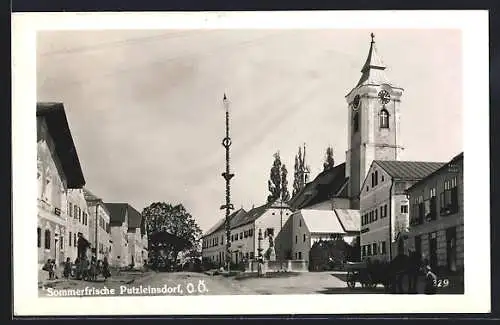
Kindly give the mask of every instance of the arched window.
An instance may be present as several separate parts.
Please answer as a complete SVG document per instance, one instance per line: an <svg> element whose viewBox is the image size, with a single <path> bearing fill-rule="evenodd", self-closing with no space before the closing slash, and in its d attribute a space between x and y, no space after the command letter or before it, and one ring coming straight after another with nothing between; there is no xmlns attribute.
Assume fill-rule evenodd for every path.
<svg viewBox="0 0 500 325"><path fill-rule="evenodd" d="M45 249L50 249L51 237L51 233L49 229L48 229L46 230L45 231Z"/></svg>
<svg viewBox="0 0 500 325"><path fill-rule="evenodd" d="M375 177L374 175L375 179L375 186L378 185L378 171L375 171Z"/></svg>
<svg viewBox="0 0 500 325"><path fill-rule="evenodd" d="M353 120L353 128L354 132L358 132L359 128L359 116L357 111L354 115Z"/></svg>
<svg viewBox="0 0 500 325"><path fill-rule="evenodd" d="M380 113L380 128L389 128L389 114L386 109L382 109Z"/></svg>

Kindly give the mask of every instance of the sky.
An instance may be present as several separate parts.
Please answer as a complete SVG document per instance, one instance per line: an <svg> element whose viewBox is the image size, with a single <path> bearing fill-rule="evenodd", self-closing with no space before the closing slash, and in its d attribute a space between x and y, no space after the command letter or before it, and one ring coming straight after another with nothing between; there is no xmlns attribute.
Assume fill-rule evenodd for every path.
<svg viewBox="0 0 500 325"><path fill-rule="evenodd" d="M446 161L463 150L462 63L460 31L427 29L393 30L233 30L154 30L42 31L37 35L37 100L63 102L88 189L107 202L127 202L140 211L153 202L182 203L205 232L225 214L219 207L225 203L225 182L221 175L225 167L225 150L221 144L225 131L225 114L222 99L225 92L230 100L231 128L231 168L235 175L231 182L231 197L235 208L249 208L265 203L268 194L267 183L274 153L278 151L289 172L288 183L292 192L294 159L300 145L307 145L306 163L311 166L311 179L321 172L326 148L332 145L336 164L344 162L347 148L347 104L344 96L357 84L370 46L370 32L374 33L378 52L387 66L386 72L392 83L405 89L401 105L401 144L405 147L401 160Z"/></svg>

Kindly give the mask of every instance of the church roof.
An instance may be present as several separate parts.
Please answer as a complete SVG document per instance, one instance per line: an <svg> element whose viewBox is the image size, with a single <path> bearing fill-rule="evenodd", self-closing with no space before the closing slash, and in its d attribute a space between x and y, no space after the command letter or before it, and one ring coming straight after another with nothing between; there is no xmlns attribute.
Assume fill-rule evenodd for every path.
<svg viewBox="0 0 500 325"><path fill-rule="evenodd" d="M374 162L379 166L393 178L401 180L417 180L422 179L426 177L430 174L434 172L447 163L443 162L436 162L414 161L395 161L375 160Z"/></svg>
<svg viewBox="0 0 500 325"><path fill-rule="evenodd" d="M339 194L346 194L342 190L347 180L345 176L345 162L330 169L321 172L314 180L307 184L304 189L295 196L290 203L291 207L294 209L300 209L322 202L326 201L334 197L343 197Z"/></svg>
<svg viewBox="0 0 500 325"><path fill-rule="evenodd" d="M386 66L381 58L378 53L374 39L374 33L371 34L372 39L368 55L364 65L363 66L361 71L362 75L358 82L357 87L363 85L370 84L374 84L378 85L383 84L390 84L389 80L385 73Z"/></svg>

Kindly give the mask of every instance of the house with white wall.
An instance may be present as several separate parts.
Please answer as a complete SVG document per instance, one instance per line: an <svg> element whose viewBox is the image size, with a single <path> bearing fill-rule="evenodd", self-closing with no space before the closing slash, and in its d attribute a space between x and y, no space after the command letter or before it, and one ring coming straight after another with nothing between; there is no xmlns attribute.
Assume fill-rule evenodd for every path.
<svg viewBox="0 0 500 325"><path fill-rule="evenodd" d="M57 266L65 260L69 239L67 235L68 218L67 189L80 189L85 185L85 181L66 116L64 105L60 103L37 103L36 112L37 134L37 183L38 187L37 204L37 240L38 264L40 268L49 259L54 259Z"/></svg>
<svg viewBox="0 0 500 325"><path fill-rule="evenodd" d="M119 203L105 203L105 205L110 212L110 228L111 232L113 257L110 263L112 266L119 267L128 267L131 263L131 257L129 249L129 243L128 228L129 230L128 211L127 204Z"/></svg>
<svg viewBox="0 0 500 325"><path fill-rule="evenodd" d="M66 235L67 241L65 251L65 256L70 258L73 262L77 257L78 252L77 247L78 233L81 233L84 239L89 240L90 236L89 231L90 228L89 223L89 216L90 218L87 202L85 198L83 189L69 189L67 197L68 208L67 228ZM91 257L91 250L87 250L88 257Z"/></svg>
<svg viewBox="0 0 500 325"><path fill-rule="evenodd" d="M111 240L110 223L110 212L105 205L101 198L92 193L88 188L84 188L84 196L87 203L89 214L89 241L92 247L91 251L97 258L102 260L104 257L108 257L108 261L112 259L113 253Z"/></svg>
<svg viewBox="0 0 500 325"><path fill-rule="evenodd" d="M374 160L361 187L360 200L361 230L360 246L362 259L389 261L399 254L395 245L399 236L404 236L409 230L409 202L406 191L411 186L443 166L443 162L430 162Z"/></svg>

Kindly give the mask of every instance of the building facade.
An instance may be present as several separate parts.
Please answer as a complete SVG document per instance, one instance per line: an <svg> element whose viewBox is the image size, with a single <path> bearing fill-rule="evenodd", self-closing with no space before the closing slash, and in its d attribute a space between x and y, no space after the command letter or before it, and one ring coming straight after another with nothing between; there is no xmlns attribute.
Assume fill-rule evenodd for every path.
<svg viewBox="0 0 500 325"><path fill-rule="evenodd" d="M127 204L119 203L106 203L105 205L110 212L110 223L112 243L113 257L110 263L116 267L126 267L131 265L132 258L129 246L129 236L128 232L129 228L129 213Z"/></svg>
<svg viewBox="0 0 500 325"><path fill-rule="evenodd" d="M286 225L292 213L290 207L284 203L274 202L253 208L247 212L241 209L233 213L230 220L231 230L230 241L231 239L231 259L233 263L239 264L245 261L257 258L260 249L264 256L272 244L274 248L275 254L277 260L284 260L291 256L292 248L290 236L285 234L286 230ZM224 223L222 219L218 225L202 237L202 257L209 260L218 265L224 265L226 250L225 244L226 238ZM262 235L262 239L259 241L259 231Z"/></svg>
<svg viewBox="0 0 500 325"><path fill-rule="evenodd" d="M89 241L92 246L92 253L99 259L107 257L109 261L113 259L114 253L112 245L112 241L110 227L110 213L102 200L87 189L84 189L84 195L87 202L89 213Z"/></svg>
<svg viewBox="0 0 500 325"><path fill-rule="evenodd" d="M78 233L81 233L86 240L89 240L89 228L90 230L89 221L89 212L86 200L85 199L83 189L68 189L67 201L68 205L67 209L68 213L67 224L67 229L65 238L67 238L66 244L66 257L69 257L73 262L77 257L77 245ZM91 256L91 252L90 249L87 253Z"/></svg>
<svg viewBox="0 0 500 325"><path fill-rule="evenodd" d="M413 185L407 192L410 203L410 231L403 245L421 254L423 258L428 260L432 268L440 274L446 273L463 272L464 262L464 237L463 176L463 152L455 157L448 163L424 179Z"/></svg>
<svg viewBox="0 0 500 325"><path fill-rule="evenodd" d="M445 163L434 162L391 161L373 161L363 184L360 196L361 236L360 236L361 258L366 259L384 261L391 261L399 252L395 244L400 234L405 234L409 227L409 201L406 194L406 190L415 183L440 168Z"/></svg>
<svg viewBox="0 0 500 325"><path fill-rule="evenodd" d="M66 116L63 103L37 103L37 177L38 191L37 204L38 208L37 225L37 235L38 263L40 268L49 259L54 259L57 265L63 262L66 256L68 217L67 190L80 188L84 186L85 182Z"/></svg>

